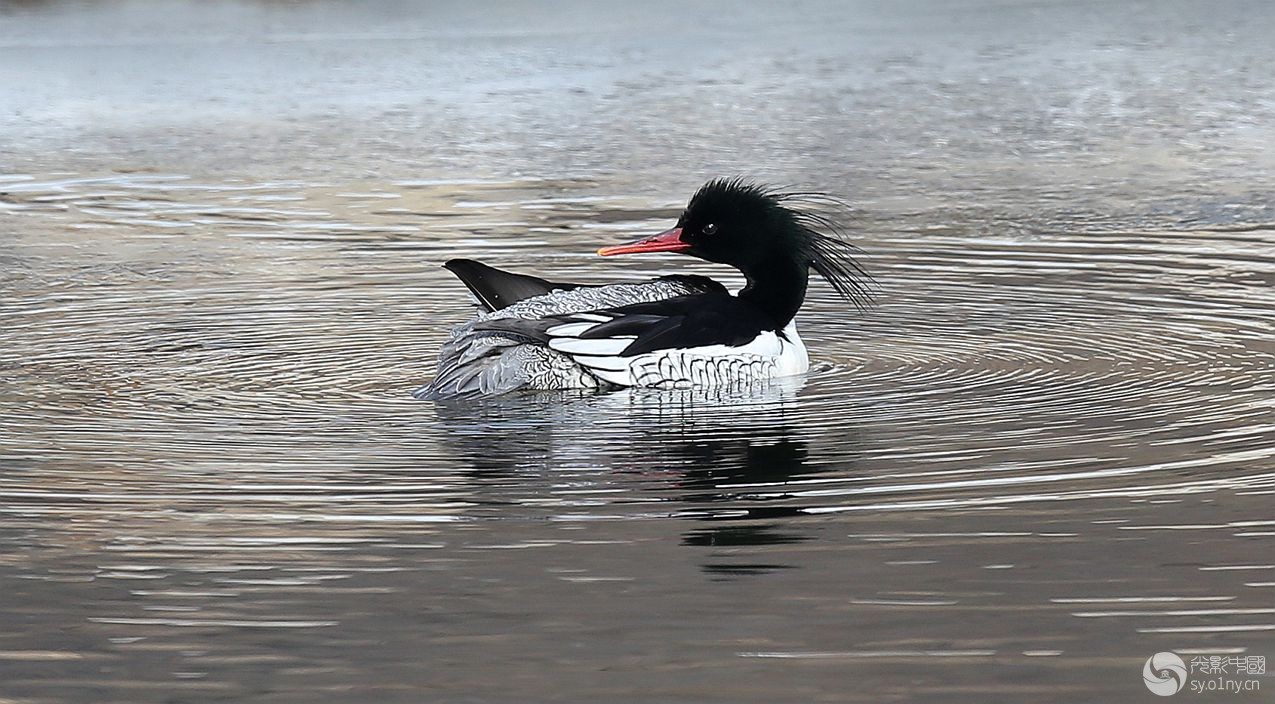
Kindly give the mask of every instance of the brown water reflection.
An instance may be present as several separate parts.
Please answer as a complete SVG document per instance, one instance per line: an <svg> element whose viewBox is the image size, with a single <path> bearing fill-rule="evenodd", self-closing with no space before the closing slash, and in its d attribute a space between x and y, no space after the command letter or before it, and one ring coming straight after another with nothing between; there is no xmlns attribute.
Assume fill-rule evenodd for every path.
<svg viewBox="0 0 1275 704"><path fill-rule="evenodd" d="M917 3L924 13L814 3L795 13L743 9L707 31L674 8L637 19L656 39L582 4L565 27L532 22L524 5L487 20L444 5L426 21L396 5L270 4L188 10L212 29L194 34L179 16L154 17L161 42L141 36L130 21L154 15L146 2L93 6L55 3L3 10L0 66L22 54L29 70L0 90L14 139L0 160L0 614L0 701L85 701L1071 701L1150 696L1139 679L1153 652L1271 655L1274 648L1275 352L1271 324L1275 239L1262 137L1245 126L1271 116L1258 96L1271 82L1261 5L1238 3L1206 12L1178 3L1174 38L1150 31L1145 7ZM471 312L459 286L436 265L457 253L566 279L609 281L686 264L673 258L599 262L593 249L665 225L703 173L746 173L844 192L863 205L853 226L885 291L879 309L853 319L821 284L799 319L816 368L805 379L742 395L684 392L543 395L436 406L411 400L448 328ZM92 65L124 70L83 92ZM263 33L225 48L245 17ZM200 81L171 83L163 59ZM103 43L88 30L104 24L119 40ZM729 40L763 36L765 52ZM272 65L254 84L243 67Z"/></svg>

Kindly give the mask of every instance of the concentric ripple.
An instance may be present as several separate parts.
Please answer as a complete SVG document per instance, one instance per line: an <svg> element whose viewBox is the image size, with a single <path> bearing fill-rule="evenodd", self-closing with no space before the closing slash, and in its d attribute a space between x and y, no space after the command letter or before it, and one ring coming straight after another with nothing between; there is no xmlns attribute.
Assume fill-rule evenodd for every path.
<svg viewBox="0 0 1275 704"><path fill-rule="evenodd" d="M1256 228L1235 231L1045 233L1023 239L900 231L863 240L883 292L880 306L865 316L853 312L818 284L799 321L817 364L801 388L744 399L635 393L548 399L507 398L457 410L412 403L403 393L429 376L433 353L448 328L469 315L460 287L435 265L458 253L573 280L617 280L685 262L651 258L605 267L588 254L595 244L655 228L677 212L674 204L636 204L593 196L583 183L392 183L374 188L293 183L203 184L175 176L129 175L103 178L6 178L4 206L14 216L39 214L13 249L6 287L7 440L40 470L89 457L131 477L127 491L108 490L87 476L6 481L6 497L209 503L244 500L286 504L303 495L335 511L377 516L387 495L464 519L470 488L435 477L371 491L315 474L337 461L372 470L417 474L437 455L455 453L471 466L525 465L529 451L554 472L581 471L590 483L615 480L595 470L619 462L648 467L680 466L680 456L749 474L748 439L804 446L799 476L755 483L704 510L744 511L760 500L810 512L987 504L1100 495L1144 496L1269 484L1275 349L1271 342L1275 231ZM664 516L669 485L643 479L588 504ZM520 480L501 490L509 504L524 504L529 485ZM245 465L243 484L209 468ZM736 281L734 274L701 266L691 268ZM845 456L854 456L854 475L839 471ZM529 511L555 507L538 494Z"/></svg>
<svg viewBox="0 0 1275 704"><path fill-rule="evenodd" d="M0 661L59 657L150 659L161 673L137 685L195 693L252 691L253 666L302 693L350 682L344 652L377 652L397 683L424 677L390 654L420 646L474 655L509 624L466 595L486 584L509 609L527 588L546 595L546 623L577 623L582 609L620 609L630 636L664 643L668 629L644 630L639 616L679 587L678 550L696 555L698 580L787 579L789 623L809 622L800 635L726 639L719 657L810 662L1055 658L1073 648L1064 637L1030 637L989 626L975 639L955 625L1001 610L1039 611L1044 633L1066 633L1073 620L1115 619L1120 632L1245 653L1244 635L1272 628L1264 560L1186 563L1164 542L1146 542L1159 531L1215 531L1257 542L1273 534L1260 502L1275 490L1274 229L1004 233L933 227L934 213L861 215L854 226L883 292L878 308L860 315L817 283L798 321L815 363L809 376L747 391L644 391L534 395L437 405L411 401L448 329L472 313L461 286L437 265L458 254L566 280L616 281L688 265L671 257L598 262L596 246L663 227L679 204L619 197L594 182L209 182L168 174L97 176L0 178L0 218L16 233L4 254L0 373L0 530L17 537L5 568L47 591L22 592L21 603L87 629L80 644L42 644L21 633L0 637ZM895 640L893 626L851 643L820 627L827 608L933 623L917 641ZM212 633L326 631L281 653L245 636L206 640ZM1137 577L1147 563L1212 580L1204 591ZM846 584L846 594L812 593L813 612L796 597L807 584ZM1042 554L1047 577L1003 579ZM1205 509L1221 493L1249 509L1216 516ZM688 268L739 284L736 274L692 262ZM1136 507L1181 505L1183 514L1138 513ZM711 614L714 602L693 589L688 603ZM1200 610L1162 602L1211 600ZM1058 576L1097 565L1093 578Z"/></svg>

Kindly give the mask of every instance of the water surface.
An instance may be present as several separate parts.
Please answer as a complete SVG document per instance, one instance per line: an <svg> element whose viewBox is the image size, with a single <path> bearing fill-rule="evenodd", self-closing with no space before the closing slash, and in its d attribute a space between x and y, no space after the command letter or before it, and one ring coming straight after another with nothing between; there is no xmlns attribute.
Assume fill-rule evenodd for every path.
<svg viewBox="0 0 1275 704"><path fill-rule="evenodd" d="M554 21L520 4L480 15L443 5L418 15L394 5L252 4L162 12L144 3L15 5L0 13L1 122L13 138L0 157L0 614L0 698L15 701L1075 701L1147 696L1140 669L1152 653L1273 655L1275 640L1275 442L1275 221L1269 202L1269 14L1261 4L1159 4L1160 13L1079 3L801 5L796 12L671 6L648 16L583 4ZM807 377L749 393L653 391L540 395L436 405L411 400L449 328L473 313L461 286L437 265L458 254L546 276L603 282L680 269L739 283L730 271L669 256L600 261L595 248L665 228L703 177L734 173L835 192L857 203L850 225L883 289L879 307L858 315L818 283L798 320L815 365Z"/></svg>

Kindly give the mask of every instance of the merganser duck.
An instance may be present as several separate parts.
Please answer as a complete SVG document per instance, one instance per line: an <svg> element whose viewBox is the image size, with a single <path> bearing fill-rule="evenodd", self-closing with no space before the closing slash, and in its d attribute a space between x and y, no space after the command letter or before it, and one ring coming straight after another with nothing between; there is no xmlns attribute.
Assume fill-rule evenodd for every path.
<svg viewBox="0 0 1275 704"><path fill-rule="evenodd" d="M715 179L700 187L672 229L634 243L598 249L599 256L672 251L736 267L748 282L735 296L717 281L698 275L671 275L640 282L596 286L549 282L541 278L502 271L472 260L454 259L444 264L469 288L483 310L477 318L456 328L440 352L436 379L413 394L416 398L436 400L475 395L494 395L519 390L632 387L679 388L744 384L806 373L810 362L793 320L807 292L809 268L821 274L843 298L861 309L871 302L871 279L855 258L858 249L842 239L842 230L828 218L801 206L830 200L816 194L784 193L739 179Z"/></svg>

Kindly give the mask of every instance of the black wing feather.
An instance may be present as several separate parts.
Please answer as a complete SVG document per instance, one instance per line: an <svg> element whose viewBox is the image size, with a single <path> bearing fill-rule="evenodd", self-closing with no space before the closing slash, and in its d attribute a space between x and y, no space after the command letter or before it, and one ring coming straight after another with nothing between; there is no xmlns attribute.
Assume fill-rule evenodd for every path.
<svg viewBox="0 0 1275 704"><path fill-rule="evenodd" d="M565 318L551 317L535 319L509 318L499 318L474 323L472 330L478 335L498 335L530 343L546 344L551 337L546 333L548 329L564 322Z"/></svg>
<svg viewBox="0 0 1275 704"><path fill-rule="evenodd" d="M774 328L768 317L750 304L725 293L677 297L656 302L636 304L615 309L607 312L621 316L617 320L603 325L611 325L630 316L641 316L646 324L630 333L637 332L637 338L622 352L622 356L633 356L664 349L683 349L713 345L741 346L751 341L763 331ZM649 321L656 317L660 322Z"/></svg>
<svg viewBox="0 0 1275 704"><path fill-rule="evenodd" d="M582 340L636 336L619 356L634 356L663 349L685 349L714 345L742 346L752 341L763 331L773 329L767 317L750 304L726 293L691 295L595 311L591 314L609 316L614 319L596 324L579 335ZM590 312L533 319L501 318L475 323L473 329L476 334L494 334L532 343L548 344L553 337L547 330L559 325L582 321L582 317Z"/></svg>
<svg viewBox="0 0 1275 704"><path fill-rule="evenodd" d="M487 312L503 309L521 300L550 293L557 290L568 290L579 288L579 284L550 282L537 277L503 271L476 261L467 259L452 259L445 263L444 267L455 274L477 299Z"/></svg>
<svg viewBox="0 0 1275 704"><path fill-rule="evenodd" d="M590 328L580 335L580 339L596 339L644 334L653 326L661 323L667 319L665 316L633 313L634 314L624 314L610 321L601 323Z"/></svg>

